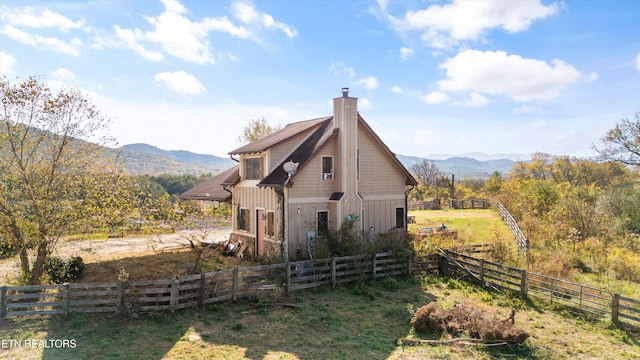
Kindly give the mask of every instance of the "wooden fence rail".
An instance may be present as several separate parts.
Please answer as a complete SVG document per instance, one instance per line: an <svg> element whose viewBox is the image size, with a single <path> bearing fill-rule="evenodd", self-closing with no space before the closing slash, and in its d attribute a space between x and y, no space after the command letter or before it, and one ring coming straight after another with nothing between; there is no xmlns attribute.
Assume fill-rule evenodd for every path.
<svg viewBox="0 0 640 360"><path fill-rule="evenodd" d="M554 305L558 305L572 313L593 318L610 318L615 325L625 325L636 328L640 328L640 301L624 297L608 291L547 276L499 264L450 251L445 252L450 258L455 259L456 264L448 261L440 264L440 274L448 276L465 276L469 273L481 281L486 282L497 288L517 294L524 298L528 297L538 299Z"/></svg>
<svg viewBox="0 0 640 360"><path fill-rule="evenodd" d="M496 207L504 221L514 234L518 243L518 250L525 253L529 246L529 242L527 238L521 230L518 225L516 221L506 208L498 201L496 201Z"/></svg>
<svg viewBox="0 0 640 360"><path fill-rule="evenodd" d="M352 256L231 269L170 279L156 280L55 285L0 287L0 318L34 315L106 312L137 312L171 311L252 296L257 296L275 291L291 291L326 285L334 285L362 280L373 280L388 276L394 276L411 273L411 260L398 258L389 253L379 253L372 255Z"/></svg>

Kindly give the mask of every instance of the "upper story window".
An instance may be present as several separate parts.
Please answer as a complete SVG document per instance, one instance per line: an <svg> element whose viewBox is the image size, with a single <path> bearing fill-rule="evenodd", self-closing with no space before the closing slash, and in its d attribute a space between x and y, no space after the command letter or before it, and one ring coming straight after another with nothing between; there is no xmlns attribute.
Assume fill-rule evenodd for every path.
<svg viewBox="0 0 640 360"><path fill-rule="evenodd" d="M263 169L263 157L254 157L252 158L245 158L244 163L245 167L244 168L245 180L262 180L264 172Z"/></svg>
<svg viewBox="0 0 640 360"><path fill-rule="evenodd" d="M334 176L333 163L333 157L329 156L323 156L322 159L322 180L333 180Z"/></svg>

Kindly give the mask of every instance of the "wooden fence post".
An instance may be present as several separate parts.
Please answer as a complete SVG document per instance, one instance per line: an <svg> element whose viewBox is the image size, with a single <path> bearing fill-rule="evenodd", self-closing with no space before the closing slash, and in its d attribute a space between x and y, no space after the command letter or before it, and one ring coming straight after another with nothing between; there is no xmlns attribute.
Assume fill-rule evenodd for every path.
<svg viewBox="0 0 640 360"><path fill-rule="evenodd" d="M6 317L7 294L7 286L2 286L0 289L0 319L2 319Z"/></svg>
<svg viewBox="0 0 640 360"><path fill-rule="evenodd" d="M335 287L337 283L336 274L336 259L337 258L333 257L331 259L331 282L333 287Z"/></svg>
<svg viewBox="0 0 640 360"><path fill-rule="evenodd" d="M236 266L233 271L233 275L232 294L232 300L235 301L237 300L238 294L237 295L238 289L238 269Z"/></svg>
<svg viewBox="0 0 640 360"><path fill-rule="evenodd" d="M527 295L527 272L525 269L521 269L520 271L521 279L521 287L520 291L521 297L522 299L526 299Z"/></svg>
<svg viewBox="0 0 640 360"><path fill-rule="evenodd" d="M375 252L372 256L372 281L375 281L376 279L376 271L377 263L376 259L377 255Z"/></svg>
<svg viewBox="0 0 640 360"><path fill-rule="evenodd" d="M125 293L124 289L125 289L124 285L124 281L118 281L117 290L117 297L118 295L117 302L117 306L119 310L123 310L124 306L124 301Z"/></svg>
<svg viewBox="0 0 640 360"><path fill-rule="evenodd" d="M203 272L200 277L200 305L204 310L205 300L205 296L206 290L205 292L206 284L205 279L205 275Z"/></svg>
<svg viewBox="0 0 640 360"><path fill-rule="evenodd" d="M170 310L173 311L176 309L179 299L178 300L179 294L179 279L175 278L177 279L172 279L172 281L170 287Z"/></svg>
<svg viewBox="0 0 640 360"><path fill-rule="evenodd" d="M63 311L64 315L68 315L69 314L69 310L70 294L69 295L70 290L70 286L68 283L64 283L66 284L63 284Z"/></svg>
<svg viewBox="0 0 640 360"><path fill-rule="evenodd" d="M484 264L485 266L485 261L484 259L480 259L479 262L479 277L482 283L483 281L484 283L484 275L485 271Z"/></svg>
<svg viewBox="0 0 640 360"><path fill-rule="evenodd" d="M285 293L288 294L289 294L291 283L291 264L288 260L286 263L286 274Z"/></svg>
<svg viewBox="0 0 640 360"><path fill-rule="evenodd" d="M611 309L612 313L611 317L612 319L612 323L617 326L619 325L619 321L618 317L619 313L619 307L620 295L615 293L613 295Z"/></svg>

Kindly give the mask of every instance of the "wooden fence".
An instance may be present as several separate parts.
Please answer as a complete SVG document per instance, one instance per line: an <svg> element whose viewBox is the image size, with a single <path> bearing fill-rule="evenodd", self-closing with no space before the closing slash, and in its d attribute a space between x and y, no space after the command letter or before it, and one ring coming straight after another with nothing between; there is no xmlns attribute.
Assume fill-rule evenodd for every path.
<svg viewBox="0 0 640 360"><path fill-rule="evenodd" d="M206 305L212 303L266 294L275 291L291 291L331 284L335 285L357 281L411 273L411 261L407 259L400 259L389 253L379 253L374 255L353 256L232 269L160 280L94 283L80 283L56 285L0 287L0 318L33 315L110 312L137 313L159 311L169 311Z"/></svg>
<svg viewBox="0 0 640 360"><path fill-rule="evenodd" d="M535 273L528 272L523 269L514 268L450 251L444 251L453 261L440 260L440 273L449 276L471 276L482 283L499 289L517 294L522 297L534 298L563 308L574 314L595 318L601 318L610 319L615 325L625 325L636 328L640 328L640 301L615 294L611 292Z"/></svg>
<svg viewBox="0 0 640 360"><path fill-rule="evenodd" d="M529 246L529 242L527 238L521 230L518 225L516 221L506 208L498 201L496 201L496 206L501 216L511 230L514 234L518 243L518 250L525 253Z"/></svg>
<svg viewBox="0 0 640 360"><path fill-rule="evenodd" d="M491 202L487 199L460 199L462 200L454 199L449 199L449 207L452 209L489 209L491 206Z"/></svg>

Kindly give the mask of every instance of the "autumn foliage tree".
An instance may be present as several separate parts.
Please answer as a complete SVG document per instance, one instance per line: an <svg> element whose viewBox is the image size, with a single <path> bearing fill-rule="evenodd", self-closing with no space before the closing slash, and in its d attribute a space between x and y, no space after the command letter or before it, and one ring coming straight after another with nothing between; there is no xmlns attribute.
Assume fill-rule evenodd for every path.
<svg viewBox="0 0 640 360"><path fill-rule="evenodd" d="M41 282L46 261L60 239L84 225L98 226L115 222L123 222L135 206L131 205L136 198L137 187L130 178L119 173L112 159L106 155L107 147L114 142L106 133L109 121L81 92L64 88L55 94L40 78L32 77L22 81L11 82L6 78L1 79L0 130L0 244L4 250L19 255L23 282L36 285Z"/></svg>

